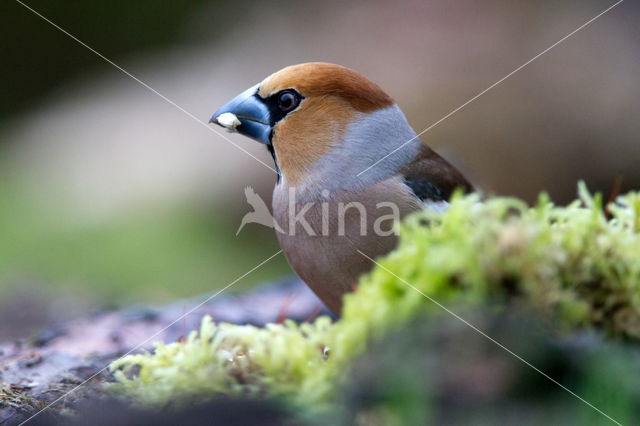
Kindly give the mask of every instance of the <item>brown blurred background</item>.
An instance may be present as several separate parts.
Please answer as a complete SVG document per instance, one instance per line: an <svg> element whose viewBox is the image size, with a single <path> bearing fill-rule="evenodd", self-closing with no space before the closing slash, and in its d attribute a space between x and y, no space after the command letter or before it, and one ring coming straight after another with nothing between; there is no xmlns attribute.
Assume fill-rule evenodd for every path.
<svg viewBox="0 0 640 426"><path fill-rule="evenodd" d="M249 184L268 199L274 180L273 173L12 0L0 3L1 88L0 107L0 311L19 321L23 300L43 299L42 306L71 314L105 304L161 301L217 290L275 252L278 248L272 231L252 224L235 237L241 216L248 210L242 189ZM96 2L35 0L26 3L203 121L226 100L283 66L308 61L332 61L358 70L376 82L395 98L417 131L421 131L614 3L600 0L508 1L301 2L139 1ZM423 136L424 140L456 164L487 193L518 196L532 202L540 191L547 191L561 204L574 198L578 179L585 179L591 189L609 193L617 175L623 177L623 190L640 188L640 88L640 5L628 0ZM242 281L244 286L289 272L285 260L278 258ZM235 134L229 137L266 162L271 162L263 147Z"/></svg>

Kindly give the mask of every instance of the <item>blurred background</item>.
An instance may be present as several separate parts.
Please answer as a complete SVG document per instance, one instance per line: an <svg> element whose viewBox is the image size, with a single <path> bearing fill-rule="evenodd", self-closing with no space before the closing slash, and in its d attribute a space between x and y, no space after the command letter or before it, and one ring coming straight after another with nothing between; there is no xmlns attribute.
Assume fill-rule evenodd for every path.
<svg viewBox="0 0 640 426"><path fill-rule="evenodd" d="M242 215L249 210L242 190L249 184L268 200L275 178L272 172L16 2L0 2L0 88L0 321L71 316L106 306L166 301L218 290L277 251L274 231L252 224L235 236ZM27 4L203 121L226 100L285 65L309 61L332 61L361 71L395 98L417 131L424 129L614 3L601 0L402 1L232 2L193 0L177 2L147 0L99 2L31 0ZM617 176L622 176L622 191L640 187L640 86L640 4L625 2L423 136L424 140L463 170L487 194L514 195L532 202L540 191L548 191L558 203L573 199L578 179L585 179L591 189L609 194ZM239 289L290 272L284 257L278 257L238 283ZM236 134L229 137L268 164L272 163L264 148Z"/></svg>

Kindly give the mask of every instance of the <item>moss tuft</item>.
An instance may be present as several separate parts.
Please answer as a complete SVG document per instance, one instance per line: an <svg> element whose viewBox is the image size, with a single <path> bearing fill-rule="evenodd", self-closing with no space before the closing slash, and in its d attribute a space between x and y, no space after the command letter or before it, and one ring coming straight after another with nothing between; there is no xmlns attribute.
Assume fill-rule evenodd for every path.
<svg viewBox="0 0 640 426"><path fill-rule="evenodd" d="M401 239L397 249L382 259L370 274L362 278L357 292L346 296L342 320L332 324L328 318L319 318L312 324L268 325L264 328L213 323L210 318L204 318L199 332L193 332L185 342L157 344L153 353L127 356L111 365L117 381L112 388L144 403L153 404L213 397L217 395L283 397L295 405L321 410L338 397L336 389L345 379L351 361L366 351L370 342L422 315L442 314L444 307L468 305L489 307L499 311L509 306L535 312L561 330L596 328L613 337L640 339L640 193L628 193L608 207L608 219L600 196L591 196L582 183L579 189L580 199L565 207L555 206L544 193L532 209L515 198L493 198L482 201L478 195L455 195L446 213L421 212L412 216L401 225Z"/></svg>

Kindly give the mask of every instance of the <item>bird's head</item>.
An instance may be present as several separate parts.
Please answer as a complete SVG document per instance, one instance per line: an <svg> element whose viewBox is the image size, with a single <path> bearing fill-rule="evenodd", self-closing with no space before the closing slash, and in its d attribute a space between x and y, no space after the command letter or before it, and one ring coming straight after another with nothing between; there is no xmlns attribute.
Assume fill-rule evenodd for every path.
<svg viewBox="0 0 640 426"><path fill-rule="evenodd" d="M378 86L357 72L338 65L326 63L306 63L287 67L269 76L260 83L246 90L216 111L210 121L232 129L268 146L284 179L294 185L312 181L328 189L345 189L372 182L397 171L412 158L418 148L415 140L376 166L375 170L356 176L363 170L415 136L404 115L391 98ZM224 122L232 113L240 121Z"/></svg>

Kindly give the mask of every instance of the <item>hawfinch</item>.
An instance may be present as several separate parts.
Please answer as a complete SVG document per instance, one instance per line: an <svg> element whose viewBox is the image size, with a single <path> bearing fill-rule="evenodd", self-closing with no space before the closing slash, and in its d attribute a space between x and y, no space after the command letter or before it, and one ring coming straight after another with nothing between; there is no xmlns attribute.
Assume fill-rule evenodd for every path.
<svg viewBox="0 0 640 426"><path fill-rule="evenodd" d="M338 65L326 63L305 63L284 68L243 92L214 113L211 122L238 132L266 145L279 173L272 200L273 216L279 242L291 266L335 314L340 314L344 294L354 289L360 275L371 269L372 263L365 255L372 258L388 253L396 246L397 238L393 222L412 212L425 208L443 209L455 188L472 191L472 186L459 171L418 139L402 111L382 89L357 72Z"/></svg>

